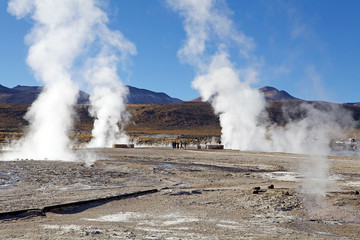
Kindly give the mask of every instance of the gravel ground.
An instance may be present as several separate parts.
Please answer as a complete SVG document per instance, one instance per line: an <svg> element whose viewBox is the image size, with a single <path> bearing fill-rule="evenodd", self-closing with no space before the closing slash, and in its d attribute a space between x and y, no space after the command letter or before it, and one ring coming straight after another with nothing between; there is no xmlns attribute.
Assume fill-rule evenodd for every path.
<svg viewBox="0 0 360 240"><path fill-rule="evenodd" d="M77 150L80 154L83 150L88 154L90 163L79 162L22 160L0 162L0 239L360 239L360 157L328 157L326 160L330 166L330 172L327 177L328 191L323 195L303 193L304 176L298 170L312 167L312 161L316 161L316 157L281 153L244 152L227 150L208 150L156 148L137 148L133 149L101 149ZM71 206L55 206L71 202ZM142 194L131 194L151 190ZM120 197L125 194L131 195Z"/></svg>

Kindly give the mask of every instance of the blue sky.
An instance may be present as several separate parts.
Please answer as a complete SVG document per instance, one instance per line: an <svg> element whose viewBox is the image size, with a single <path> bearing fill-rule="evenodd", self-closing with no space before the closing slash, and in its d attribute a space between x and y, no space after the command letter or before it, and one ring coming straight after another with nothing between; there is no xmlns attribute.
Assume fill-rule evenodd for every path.
<svg viewBox="0 0 360 240"><path fill-rule="evenodd" d="M258 81L252 87L272 86L287 91L294 96L307 100L320 100L338 102L360 102L360 1L356 0L288 0L226 0L230 16L238 30L242 31L246 36L252 38L256 46L253 54L260 60ZM109 17L109 28L123 32L124 36L136 45L137 53L127 68L127 73L121 75L125 84L158 92L164 92L173 97L188 100L198 97L199 93L191 88L191 83L195 76L193 67L181 63L177 56L177 52L182 46L186 38L181 18L169 8L164 0L110 0L104 7ZM31 70L26 64L28 46L24 42L25 35L30 31L33 22L29 19L18 20L7 12L7 1L0 0L0 84L9 87L20 85L41 85L34 77ZM237 68L242 68L242 61L234 54L230 57Z"/></svg>

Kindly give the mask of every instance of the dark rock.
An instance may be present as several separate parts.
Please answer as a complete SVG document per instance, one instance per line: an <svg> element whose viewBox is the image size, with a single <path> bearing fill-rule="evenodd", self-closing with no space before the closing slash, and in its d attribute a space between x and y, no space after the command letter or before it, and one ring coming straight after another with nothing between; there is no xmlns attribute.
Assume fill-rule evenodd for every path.
<svg viewBox="0 0 360 240"><path fill-rule="evenodd" d="M253 190L253 194L258 194L261 190L262 189L258 186L256 187L254 187Z"/></svg>
<svg viewBox="0 0 360 240"><path fill-rule="evenodd" d="M192 189L191 194L201 194L203 193L199 190L193 190Z"/></svg>
<svg viewBox="0 0 360 240"><path fill-rule="evenodd" d="M267 187L270 189L274 189L274 185L272 184L269 186Z"/></svg>
<svg viewBox="0 0 360 240"><path fill-rule="evenodd" d="M187 195L191 195L191 192L185 191L179 191L179 192L171 194L170 195L174 196Z"/></svg>

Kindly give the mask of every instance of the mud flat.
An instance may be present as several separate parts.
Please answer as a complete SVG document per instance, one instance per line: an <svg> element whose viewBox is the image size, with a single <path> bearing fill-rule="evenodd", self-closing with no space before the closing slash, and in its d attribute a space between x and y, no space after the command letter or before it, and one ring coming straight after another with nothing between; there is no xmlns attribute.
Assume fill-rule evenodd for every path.
<svg viewBox="0 0 360 240"><path fill-rule="evenodd" d="M312 165L307 156L281 153L244 152L227 150L188 150L164 148L123 148L119 149L98 149L86 150L89 156L103 159L92 162L95 158L87 157L91 164L80 162L42 161L25 160L0 162L0 239L360 239L360 157L332 156L327 158L331 168L327 178L329 189L324 196L314 196L301 192L303 177L298 169L304 164Z"/></svg>

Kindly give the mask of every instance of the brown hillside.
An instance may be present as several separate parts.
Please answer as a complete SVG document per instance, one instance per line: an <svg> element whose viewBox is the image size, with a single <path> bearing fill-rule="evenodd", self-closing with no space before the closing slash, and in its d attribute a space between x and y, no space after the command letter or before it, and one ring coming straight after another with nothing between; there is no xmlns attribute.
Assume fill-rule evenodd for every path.
<svg viewBox="0 0 360 240"><path fill-rule="evenodd" d="M181 103L158 104L140 105L127 105L128 109L132 116L129 123L124 130L134 134L149 133L187 134L185 135L220 135L220 126L218 118L213 114L212 107L207 103L192 103L185 102ZM0 132L23 132L28 123L23 118L29 106L21 104L0 104ZM93 119L88 114L88 105L76 105L75 133L90 133L93 126Z"/></svg>
<svg viewBox="0 0 360 240"><path fill-rule="evenodd" d="M360 128L360 109L359 107L342 104L338 104L326 102L314 101L291 100L287 101L282 100L280 101L273 101L267 102L266 110L266 114L268 114L269 120L271 123L275 123L280 125L284 125L292 121L296 121L304 118L309 114L300 106L303 104L308 104L313 106L314 108L323 112L331 112L336 116L335 120L338 124L344 128L348 128L348 121L347 117L350 113L357 124L356 128Z"/></svg>
<svg viewBox="0 0 360 240"><path fill-rule="evenodd" d="M130 122L124 129L132 135L151 134L171 134L195 136L220 136L221 130L218 117L214 115L211 105L203 102L184 102L180 103L159 104L137 105L128 105L128 109L132 116ZM300 104L304 101L272 101L267 103L266 111L262 114L269 116L269 120L264 123L275 123L279 125L284 125L288 122L294 120L299 120L307 115L306 111L299 108ZM27 123L23 118L29 105L15 104L0 104L0 132L5 133L23 133ZM88 105L76 105L76 116L74 134L84 134L90 137L91 130L93 126L93 120L88 114ZM358 128L360 128L360 108L355 106L343 105L320 102L307 102L310 104L323 111L330 111L335 106L342 106L346 109L351 112L354 118L358 123ZM342 121L340 113L339 115L338 122Z"/></svg>
<svg viewBox="0 0 360 240"><path fill-rule="evenodd" d="M207 103L197 102L184 102L180 103L159 104L153 105L128 105L128 108L132 116L131 121L125 129L130 132L149 131L154 131L157 133L168 133L192 135L220 135L220 126L219 119L214 114L211 105Z"/></svg>
<svg viewBox="0 0 360 240"><path fill-rule="evenodd" d="M14 104L4 104L0 103L0 131L3 132L20 132L24 129L22 128L28 123L23 118L29 106L30 105Z"/></svg>

